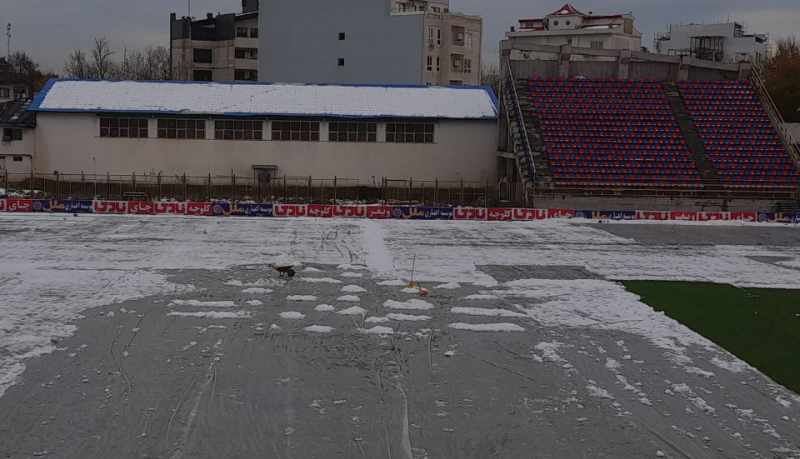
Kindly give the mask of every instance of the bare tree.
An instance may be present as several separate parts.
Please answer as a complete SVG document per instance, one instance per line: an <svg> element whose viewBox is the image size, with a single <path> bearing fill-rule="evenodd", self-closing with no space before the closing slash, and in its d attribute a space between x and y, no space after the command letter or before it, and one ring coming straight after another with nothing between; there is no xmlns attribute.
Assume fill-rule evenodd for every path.
<svg viewBox="0 0 800 459"><path fill-rule="evenodd" d="M91 68L94 78L101 79L106 79L115 78L117 73L117 65L113 58L114 52L110 50L109 42L104 38L94 38L94 46L91 52Z"/></svg>
<svg viewBox="0 0 800 459"><path fill-rule="evenodd" d="M7 61L12 67L12 71L20 76L27 87L29 96L31 96L37 91L41 89L39 85L42 75L39 64L35 62L31 56L24 52L17 51L13 53L8 57Z"/></svg>
<svg viewBox="0 0 800 459"><path fill-rule="evenodd" d="M68 77L73 78L85 79L92 78L91 66L88 61L84 52L80 50L74 50L69 56L65 64L65 72Z"/></svg>
<svg viewBox="0 0 800 459"><path fill-rule="evenodd" d="M484 65L481 70L481 84L486 86L490 86L496 94L499 94L501 81L501 76L497 64L492 64L490 65Z"/></svg>
<svg viewBox="0 0 800 459"><path fill-rule="evenodd" d="M786 122L800 122L800 84L800 41L795 37L788 37L776 40L776 50L770 57L765 66L766 86L778 109Z"/></svg>

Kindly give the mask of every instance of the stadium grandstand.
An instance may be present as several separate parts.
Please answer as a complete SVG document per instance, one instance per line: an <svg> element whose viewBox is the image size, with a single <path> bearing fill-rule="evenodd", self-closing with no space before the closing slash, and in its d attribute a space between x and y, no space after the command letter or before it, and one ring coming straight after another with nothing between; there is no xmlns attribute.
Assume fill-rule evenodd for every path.
<svg viewBox="0 0 800 459"><path fill-rule="evenodd" d="M751 63L701 61L690 57L660 56L645 52L541 45L521 42L511 35L501 43L503 77L500 139L501 163L499 169L507 171L508 180L522 182L533 205L554 205L558 200L596 204L614 202L672 204L682 198L696 206L717 206L735 208L737 204L769 209L798 199L800 180L800 151L763 85L760 69Z"/></svg>

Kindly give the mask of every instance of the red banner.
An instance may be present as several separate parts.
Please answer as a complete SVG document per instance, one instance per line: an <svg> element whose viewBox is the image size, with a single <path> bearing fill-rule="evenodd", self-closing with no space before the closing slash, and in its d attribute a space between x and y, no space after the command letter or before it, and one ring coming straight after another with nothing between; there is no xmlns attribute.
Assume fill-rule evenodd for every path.
<svg viewBox="0 0 800 459"><path fill-rule="evenodd" d="M213 203L188 202L186 206L186 215L199 216L213 216Z"/></svg>
<svg viewBox="0 0 800 459"><path fill-rule="evenodd" d="M307 216L317 218L332 218L334 206L330 205L307 205Z"/></svg>
<svg viewBox="0 0 800 459"><path fill-rule="evenodd" d="M697 221L698 213L693 211L671 211L670 214L670 220L675 221Z"/></svg>
<svg viewBox="0 0 800 459"><path fill-rule="evenodd" d="M7 204L7 210L10 212L33 212L33 200L27 199L8 199Z"/></svg>
<svg viewBox="0 0 800 459"><path fill-rule="evenodd" d="M366 215L368 219L387 219L392 218L393 212L393 207L389 206L367 206L366 209Z"/></svg>
<svg viewBox="0 0 800 459"><path fill-rule="evenodd" d="M513 209L513 219L516 221L543 220L547 218L547 210L541 209Z"/></svg>
<svg viewBox="0 0 800 459"><path fill-rule="evenodd" d="M488 210L487 219L490 221L513 221L513 209L508 208L506 209L492 208Z"/></svg>
<svg viewBox="0 0 800 459"><path fill-rule="evenodd" d="M733 221L756 222L758 217L756 212L731 212L729 220Z"/></svg>
<svg viewBox="0 0 800 459"><path fill-rule="evenodd" d="M154 213L157 214L177 214L182 215L186 214L187 210L187 203L179 202L155 202Z"/></svg>
<svg viewBox="0 0 800 459"><path fill-rule="evenodd" d="M487 220L487 209L483 208L456 208L454 212L454 220Z"/></svg>
<svg viewBox="0 0 800 459"><path fill-rule="evenodd" d="M335 217L356 218L366 218L366 207L360 206L335 206L333 211Z"/></svg>
<svg viewBox="0 0 800 459"><path fill-rule="evenodd" d="M151 215L154 213L155 203L153 202L146 202L134 201L128 203L128 209L129 213L133 214L144 215Z"/></svg>
<svg viewBox="0 0 800 459"><path fill-rule="evenodd" d="M7 203L6 199L0 199L0 212L5 212L7 208Z"/></svg>
<svg viewBox="0 0 800 459"><path fill-rule="evenodd" d="M274 204L274 217L299 217L306 216L306 205L286 204Z"/></svg>
<svg viewBox="0 0 800 459"><path fill-rule="evenodd" d="M563 219L561 218L569 219L573 217L574 211L570 209L550 209L547 214L549 219Z"/></svg>
<svg viewBox="0 0 800 459"><path fill-rule="evenodd" d="M697 212L697 221L703 222L710 221L730 221L730 213L724 212Z"/></svg>
<svg viewBox="0 0 800 459"><path fill-rule="evenodd" d="M128 213L128 202L124 201L93 201L93 213L108 214L124 214Z"/></svg>
<svg viewBox="0 0 800 459"><path fill-rule="evenodd" d="M637 220L665 221L670 219L670 211L637 211L636 216Z"/></svg>

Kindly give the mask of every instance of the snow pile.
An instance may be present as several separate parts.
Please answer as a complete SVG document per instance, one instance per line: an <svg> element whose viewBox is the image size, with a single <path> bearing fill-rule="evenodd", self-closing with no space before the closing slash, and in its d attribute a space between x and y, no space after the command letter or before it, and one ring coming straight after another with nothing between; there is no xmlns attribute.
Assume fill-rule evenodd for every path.
<svg viewBox="0 0 800 459"><path fill-rule="evenodd" d="M341 291L347 293L361 293L366 292L368 291L364 288L357 285L347 285L342 288Z"/></svg>
<svg viewBox="0 0 800 459"><path fill-rule="evenodd" d="M312 325L304 328L305 331L313 333L318 333L323 334L330 333L334 331L334 328L329 326Z"/></svg>
<svg viewBox="0 0 800 459"><path fill-rule="evenodd" d="M495 295L487 294L473 294L468 296L463 298L466 300L495 300L499 299L499 297Z"/></svg>
<svg viewBox="0 0 800 459"><path fill-rule="evenodd" d="M244 290L240 293L245 294L266 294L273 293L273 290L264 288L253 287Z"/></svg>
<svg viewBox="0 0 800 459"><path fill-rule="evenodd" d="M175 311L168 313L168 316L192 318L224 319L239 319L250 318L250 314L246 311L228 312L211 311L203 312L180 312Z"/></svg>
<svg viewBox="0 0 800 459"><path fill-rule="evenodd" d="M401 280L389 280L385 281L382 281L377 283L377 285L382 286L406 286L408 282Z"/></svg>
<svg viewBox="0 0 800 459"><path fill-rule="evenodd" d="M350 278L363 278L363 274L362 273L352 272L345 272L340 275L341 277Z"/></svg>
<svg viewBox="0 0 800 459"><path fill-rule="evenodd" d="M434 305L424 300L415 299L411 299L404 302L401 302L393 300L387 300L383 305L384 307L389 309L404 310L429 310L434 309Z"/></svg>
<svg viewBox="0 0 800 459"><path fill-rule="evenodd" d="M377 326L372 328L368 329L359 328L358 331L365 334L384 335L390 335L394 334L394 330L392 328L380 326Z"/></svg>
<svg viewBox="0 0 800 459"><path fill-rule="evenodd" d="M321 304L315 307L315 311L320 312L332 312L336 310L333 306L326 304Z"/></svg>
<svg viewBox="0 0 800 459"><path fill-rule="evenodd" d="M341 315L352 315L350 316L366 315L367 311L366 310L362 308L357 306L352 307L336 312Z"/></svg>
<svg viewBox="0 0 800 459"><path fill-rule="evenodd" d="M283 319L288 320L300 320L305 318L306 316L303 314L299 312L291 311L286 311L288 312L283 312L278 315Z"/></svg>
<svg viewBox="0 0 800 459"><path fill-rule="evenodd" d="M317 273L324 272L323 270L309 266L304 269L303 272L310 273Z"/></svg>
<svg viewBox="0 0 800 459"><path fill-rule="evenodd" d="M368 269L367 266L360 265L346 264L342 264L337 266L338 269L349 271L353 271L366 270Z"/></svg>
<svg viewBox="0 0 800 459"><path fill-rule="evenodd" d="M369 317L365 319L366 324L367 323L373 324L380 323L385 323L390 321L390 319L386 317Z"/></svg>
<svg viewBox="0 0 800 459"><path fill-rule="evenodd" d="M434 289L454 290L462 288L460 284L456 282L450 282L452 283L448 283L437 285L439 286L434 287Z"/></svg>
<svg viewBox="0 0 800 459"><path fill-rule="evenodd" d="M448 325L451 329L479 332L524 332L525 329L515 324L505 323L481 324L453 323Z"/></svg>
<svg viewBox="0 0 800 459"><path fill-rule="evenodd" d="M344 302L360 302L361 300L358 296L352 295L345 295L338 298L337 297L337 301Z"/></svg>
<svg viewBox="0 0 800 459"><path fill-rule="evenodd" d="M586 389L590 397L597 398L605 399L614 400L614 398L607 390L597 387L593 385L586 385Z"/></svg>
<svg viewBox="0 0 800 459"><path fill-rule="evenodd" d="M257 300L249 300L245 303L251 306L262 306L265 304L261 301Z"/></svg>
<svg viewBox="0 0 800 459"><path fill-rule="evenodd" d="M339 280L331 278L311 278L305 277L300 279L301 281L311 283L321 283L338 284L342 284L343 282Z"/></svg>
<svg viewBox="0 0 800 459"><path fill-rule="evenodd" d="M234 307L237 305L232 301L210 301L188 300L172 300L168 305L168 307L180 306L201 307L208 307L215 308L213 307L225 308Z"/></svg>

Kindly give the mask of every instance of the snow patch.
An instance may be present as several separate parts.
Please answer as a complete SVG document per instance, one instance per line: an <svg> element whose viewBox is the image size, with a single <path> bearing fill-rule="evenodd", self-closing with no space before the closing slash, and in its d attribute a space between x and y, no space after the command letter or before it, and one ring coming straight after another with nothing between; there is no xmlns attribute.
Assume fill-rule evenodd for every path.
<svg viewBox="0 0 800 459"><path fill-rule="evenodd" d="M285 298L289 301L305 302L310 301L316 301L319 299L315 296L311 295L290 295Z"/></svg>
<svg viewBox="0 0 800 459"><path fill-rule="evenodd" d="M253 306L263 306L264 304L262 301L258 300L250 300L246 301L246 304Z"/></svg>
<svg viewBox="0 0 800 459"><path fill-rule="evenodd" d="M404 302L401 302L393 300L388 300L382 304L384 307L389 309L404 310L430 310L434 309L434 305L424 300L415 299L411 299Z"/></svg>
<svg viewBox="0 0 800 459"><path fill-rule="evenodd" d="M326 333L330 333L334 331L334 328L329 326L312 325L304 328L305 331L313 333L319 333L323 334Z"/></svg>
<svg viewBox="0 0 800 459"><path fill-rule="evenodd" d="M367 311L367 310L357 306L354 306L349 308L338 311L337 314L344 315L357 316L362 315L360 316L366 315Z"/></svg>
<svg viewBox="0 0 800 459"><path fill-rule="evenodd" d="M505 323L481 324L452 323L447 326L452 329L478 332L524 332L525 329L515 324Z"/></svg>
<svg viewBox="0 0 800 459"><path fill-rule="evenodd" d="M615 400L615 398L606 390L590 384L585 387L590 397L604 399Z"/></svg>
<svg viewBox="0 0 800 459"><path fill-rule="evenodd" d="M264 288L252 287L254 288L249 288L242 291L241 293L244 294L266 294L273 293L273 290L265 288Z"/></svg>
<svg viewBox="0 0 800 459"><path fill-rule="evenodd" d="M222 308L235 307L235 302L231 301L205 301L207 302L196 300L172 300L168 305L168 307L180 306L201 307L218 307Z"/></svg>
<svg viewBox="0 0 800 459"><path fill-rule="evenodd" d="M454 314L459 314L473 316L496 317L529 318L529 315L504 309L490 309L466 307L454 307L449 311Z"/></svg>
<svg viewBox="0 0 800 459"><path fill-rule="evenodd" d="M368 291L364 288L357 285L347 285L342 288L341 291L347 293L361 293L366 292Z"/></svg>
<svg viewBox="0 0 800 459"><path fill-rule="evenodd" d="M360 302L361 300L358 296L352 295L345 295L338 298L337 297L337 301L344 302Z"/></svg>
<svg viewBox="0 0 800 459"><path fill-rule="evenodd" d="M376 317L372 316L374 317L369 317L365 319L366 324L367 323L373 324L380 323L385 323L390 322L390 319L386 317Z"/></svg>
<svg viewBox="0 0 800 459"><path fill-rule="evenodd" d="M340 284L344 283L340 280L331 278L314 278L304 277L300 279L300 280L304 282L313 283L321 283L336 284Z"/></svg>
<svg viewBox="0 0 800 459"><path fill-rule="evenodd" d="M495 300L499 299L499 297L495 295L489 294L474 294L464 297L465 300Z"/></svg>
<svg viewBox="0 0 800 459"><path fill-rule="evenodd" d="M389 280L385 281L382 281L377 283L377 285L382 286L406 286L408 282L401 280Z"/></svg>
<svg viewBox="0 0 800 459"><path fill-rule="evenodd" d="M321 304L315 307L315 311L320 312L332 312L336 310L333 306L326 304Z"/></svg>
<svg viewBox="0 0 800 459"><path fill-rule="evenodd" d="M246 311L228 312L215 311L199 312L181 312L173 311L167 314L168 316L192 318L228 319L239 319L250 318L250 314Z"/></svg>
<svg viewBox="0 0 800 459"><path fill-rule="evenodd" d="M283 312L278 315L283 319L288 320L298 320L303 319L307 316L299 312L293 311L286 311L288 312Z"/></svg>
<svg viewBox="0 0 800 459"><path fill-rule="evenodd" d="M345 272L339 275L342 277L349 278L363 278L363 274L362 273L352 272Z"/></svg>
<svg viewBox="0 0 800 459"><path fill-rule="evenodd" d="M390 335L394 334L394 330L392 328L380 326L377 326L369 329L359 328L358 331L365 334L384 335Z"/></svg>
<svg viewBox="0 0 800 459"><path fill-rule="evenodd" d="M452 283L448 283L437 285L434 289L453 290L460 289L461 287L460 283L454 282L450 282Z"/></svg>
<svg viewBox="0 0 800 459"><path fill-rule="evenodd" d="M386 314L386 318L390 320L397 321L426 321L431 320L431 317L423 315L416 316L414 315L398 314L394 313Z"/></svg>

